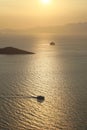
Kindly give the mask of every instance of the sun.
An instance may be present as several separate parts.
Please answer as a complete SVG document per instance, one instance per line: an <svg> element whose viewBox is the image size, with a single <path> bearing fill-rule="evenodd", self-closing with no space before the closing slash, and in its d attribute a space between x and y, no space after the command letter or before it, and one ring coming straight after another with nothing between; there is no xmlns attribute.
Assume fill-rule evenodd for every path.
<svg viewBox="0 0 87 130"><path fill-rule="evenodd" d="M41 0L43 4L49 4L50 2L50 0Z"/></svg>

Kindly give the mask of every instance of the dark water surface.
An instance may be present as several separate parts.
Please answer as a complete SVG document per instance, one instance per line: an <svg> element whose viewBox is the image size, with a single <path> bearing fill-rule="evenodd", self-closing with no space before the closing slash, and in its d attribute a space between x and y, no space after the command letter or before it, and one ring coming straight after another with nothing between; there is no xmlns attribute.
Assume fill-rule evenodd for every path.
<svg viewBox="0 0 87 130"><path fill-rule="evenodd" d="M54 35L45 35L43 36L0 36L0 47L8 46L12 46L27 50L32 51L36 53L35 55L0 55L0 130L86 130L87 128L87 39L81 38L76 38L68 37L60 38ZM37 102L37 100L33 98L27 98L33 96L37 96L39 95L45 96L45 100L43 103ZM51 41L56 41L56 46L50 46L49 43Z"/></svg>

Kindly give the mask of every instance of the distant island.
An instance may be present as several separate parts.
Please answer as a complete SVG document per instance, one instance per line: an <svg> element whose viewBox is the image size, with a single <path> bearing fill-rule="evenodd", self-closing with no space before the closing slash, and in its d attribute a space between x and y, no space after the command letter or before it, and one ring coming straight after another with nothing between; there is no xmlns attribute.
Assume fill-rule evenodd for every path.
<svg viewBox="0 0 87 130"><path fill-rule="evenodd" d="M0 48L0 54L12 55L19 54L36 54L34 52L30 52L16 48L12 47L7 47L3 48Z"/></svg>

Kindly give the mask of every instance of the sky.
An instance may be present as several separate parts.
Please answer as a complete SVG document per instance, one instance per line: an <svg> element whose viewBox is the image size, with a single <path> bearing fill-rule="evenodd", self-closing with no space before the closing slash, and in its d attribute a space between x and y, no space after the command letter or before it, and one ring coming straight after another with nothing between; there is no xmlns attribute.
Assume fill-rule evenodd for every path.
<svg viewBox="0 0 87 130"><path fill-rule="evenodd" d="M49 2L48 3L44 3L43 0L0 0L0 28L6 28L21 29L25 29L33 27L53 26L58 25L62 25L70 23L72 23L87 22L87 0L49 0Z"/></svg>

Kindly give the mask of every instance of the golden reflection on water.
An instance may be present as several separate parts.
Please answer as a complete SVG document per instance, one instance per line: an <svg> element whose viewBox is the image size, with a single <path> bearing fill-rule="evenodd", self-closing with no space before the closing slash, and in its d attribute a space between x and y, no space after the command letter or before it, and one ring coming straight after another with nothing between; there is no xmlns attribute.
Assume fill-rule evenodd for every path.
<svg viewBox="0 0 87 130"><path fill-rule="evenodd" d="M21 112L19 113L20 115L20 119L22 119L21 122L24 124L20 124L20 122L19 120L19 125L20 125L26 128L27 126L34 127L35 127L36 130L40 130L40 126L43 130L45 129L49 129L48 130L53 129L55 129L53 130L62 128L61 129L67 126L67 119L68 115L67 114L65 105L67 101L67 97L68 98L65 90L64 87L67 83L65 85L65 81L63 75L62 75L64 70L63 69L63 63L60 56L57 51L56 48L56 46L52 47L51 46L46 44L42 45L42 44L38 46L37 44L37 51L39 47L39 51L38 54L34 55L34 59L33 61L29 59L25 65L25 71L26 69L25 77L25 81L26 86L22 88L23 93L26 95L26 94L30 96L36 96L41 95L45 97L45 101L42 103L37 102L37 100L35 99L29 99L23 100L22 99L20 108ZM44 53L44 49L48 50L50 50L46 52L48 53ZM55 56L58 55L57 57ZM19 105L19 102L18 103Z"/></svg>
<svg viewBox="0 0 87 130"><path fill-rule="evenodd" d="M29 127L31 129L42 130L48 130L52 129L53 130L63 128L67 125L67 116L68 112L66 112L66 109L65 104L67 101L67 96L66 91L65 91L63 86L64 86L65 81L62 74L63 74L63 70L62 63L63 65L61 58L56 49L56 46L52 47L51 46L46 44L42 45L42 44L38 46L37 44L37 50L40 49L38 53L39 54L34 55L34 58L33 56L29 57L29 60L27 59L28 57L25 56L25 62L23 65L23 72L21 72L21 76L17 77L18 78L17 80L18 84L15 84L15 86L19 85L19 86L15 88L16 93L20 94L19 95L23 94L23 96L36 96L41 95L45 97L45 101L42 103L36 101L38 100L31 98L31 99L26 98L22 99L17 99L13 102L9 103L10 106L9 111L11 109L13 110L8 112L11 114L12 111L14 113L11 115L13 120L12 125L13 123L14 127L16 123L17 127L17 128L26 129ZM44 53L45 47L47 51L47 53ZM11 128L13 127L11 126L10 126ZM57 57L55 56L58 55ZM15 127L13 128L16 129Z"/></svg>
<svg viewBox="0 0 87 130"><path fill-rule="evenodd" d="M86 85L85 87L87 73L86 72L86 59L82 58L83 50L81 52L81 59L79 55L79 59L78 57L78 53L74 54L74 48L77 46L73 44L69 46L70 45L65 43L61 45L57 46L57 43L55 46L51 46L47 43L51 40L45 41L47 40L44 40L39 43L36 44L34 49L36 53L33 57L33 55L25 56L4 56L4 58L0 58L1 63L0 78L1 87L0 92L1 95L7 95L7 96L11 95L15 96L17 94L25 96L36 96L40 95L45 96L45 100L43 103L37 102L37 100L33 98L29 99L27 98L21 99L23 98L15 99L4 99L0 98L0 126L2 130L6 129L17 130L28 130L26 129L35 130L58 130L62 129L67 130L76 130L81 128L84 129L86 128L86 109L86 99L85 101L86 95ZM67 48L71 49L68 52ZM83 65L85 65L83 70L82 64ZM75 46L72 50L73 45Z"/></svg>
<svg viewBox="0 0 87 130"><path fill-rule="evenodd" d="M33 102L36 104L32 107L35 107L36 112L35 113L39 116L42 123L38 122L40 127L41 127L43 122L43 129L49 129L53 128L54 129L56 128L58 124L57 125L58 121L60 124L62 120L65 115L64 114L62 118L60 107L62 102L61 94L59 90L61 85L60 82L60 81L64 82L62 80L61 73L61 69L62 65L60 57L57 57L57 60L55 56L56 54L51 53L55 51L56 47L52 47L48 45L46 45L45 44L44 49L46 48L48 51L51 47L51 52L50 54L50 50L47 54L41 53L43 54L37 54L35 59L33 68L32 68L34 72L32 81L34 86L33 90L36 95L40 95L45 96L45 100L43 104L39 104L39 106L37 102ZM33 117L33 121L34 119L36 117ZM38 105L38 109L36 109L37 107Z"/></svg>

